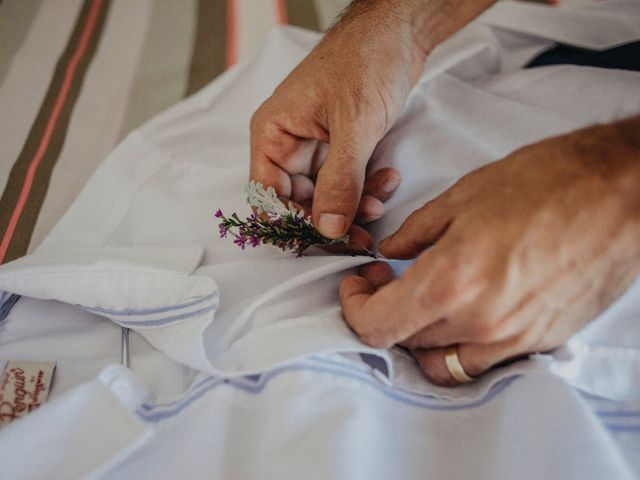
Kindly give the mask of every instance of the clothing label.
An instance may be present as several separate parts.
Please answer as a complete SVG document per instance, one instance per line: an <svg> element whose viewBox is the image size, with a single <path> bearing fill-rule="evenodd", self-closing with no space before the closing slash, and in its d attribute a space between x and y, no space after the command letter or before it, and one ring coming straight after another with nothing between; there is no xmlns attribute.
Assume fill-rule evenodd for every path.
<svg viewBox="0 0 640 480"><path fill-rule="evenodd" d="M8 361L6 365L0 381L0 427L4 426L17 418L24 416L46 402L51 386L54 371L56 366L55 362Z"/></svg>

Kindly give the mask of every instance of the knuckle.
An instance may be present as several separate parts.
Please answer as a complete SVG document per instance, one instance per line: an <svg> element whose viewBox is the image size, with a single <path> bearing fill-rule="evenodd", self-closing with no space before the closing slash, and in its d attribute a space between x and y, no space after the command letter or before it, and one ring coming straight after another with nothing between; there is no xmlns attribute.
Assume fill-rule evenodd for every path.
<svg viewBox="0 0 640 480"><path fill-rule="evenodd" d="M431 294L432 300L441 305L448 305L454 302L459 293L460 289L458 284L454 280L449 277L438 283L432 287L432 292Z"/></svg>
<svg viewBox="0 0 640 480"><path fill-rule="evenodd" d="M263 107L260 107L252 114L249 125L251 133L255 133L260 130L263 126L264 122L263 113L262 115Z"/></svg>

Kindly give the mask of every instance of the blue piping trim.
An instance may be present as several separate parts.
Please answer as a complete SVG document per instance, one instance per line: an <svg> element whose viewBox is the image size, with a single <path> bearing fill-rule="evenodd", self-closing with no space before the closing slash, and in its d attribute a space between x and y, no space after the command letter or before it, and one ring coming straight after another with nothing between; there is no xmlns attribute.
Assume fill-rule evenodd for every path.
<svg viewBox="0 0 640 480"><path fill-rule="evenodd" d="M368 376L373 368L371 367L363 361L362 364L363 368L358 368L352 365L349 365L339 361L321 357L316 356L312 356L305 359L306 362L317 363L321 365L332 366L350 372L358 373L362 375Z"/></svg>
<svg viewBox="0 0 640 480"><path fill-rule="evenodd" d="M187 400L188 399L183 398L167 403L156 405L148 404L146 403L141 405L138 410L142 410L151 411L158 408L163 408L175 406ZM188 390L187 395L189 395L199 389L204 385L208 384L215 381L222 382L226 379L217 378L217 377L210 376L202 380L197 384L193 386Z"/></svg>
<svg viewBox="0 0 640 480"><path fill-rule="evenodd" d="M217 302L211 305L201 309L186 313L157 319L132 321L118 321L119 325L136 327L137 326L156 326L163 325L192 318L203 314L213 312L218 306Z"/></svg>
<svg viewBox="0 0 640 480"><path fill-rule="evenodd" d="M4 322L8 316L12 309L22 296L15 294L11 294L3 300L3 303L0 303L0 322Z"/></svg>
<svg viewBox="0 0 640 480"><path fill-rule="evenodd" d="M90 307L79 305L77 306L91 312L111 315L126 316L130 316L147 315L179 310L200 304L218 297L218 292L216 291L208 295L187 303L170 306L148 309L137 310L133 309L115 310L105 309L98 307Z"/></svg>
<svg viewBox="0 0 640 480"><path fill-rule="evenodd" d="M607 418L632 418L636 417L640 418L640 411L611 411L607 412L603 411L596 411L597 415L601 417Z"/></svg>
<svg viewBox="0 0 640 480"><path fill-rule="evenodd" d="M223 379L212 377L204 380L194 387L191 395L171 404L153 406L147 404L138 409L137 414L145 420L154 423L177 415L195 401L216 387L222 385L228 385L250 394L260 394L264 389L271 379L286 372L295 371L311 371L331 374L345 378L351 378L363 382L385 396L409 406L424 409L440 411L455 411L472 409L484 404L491 400L508 387L518 376L505 379L495 384L486 396L480 399L463 404L448 404L428 402L422 397L398 391L392 388L381 384L371 377L362 375L360 371L347 371L348 367L339 369L303 364L280 367L264 374L258 383L248 384L232 379Z"/></svg>
<svg viewBox="0 0 640 480"><path fill-rule="evenodd" d="M617 424L615 425L606 425L607 429L613 432L626 432L631 433L640 432L640 425L621 425Z"/></svg>

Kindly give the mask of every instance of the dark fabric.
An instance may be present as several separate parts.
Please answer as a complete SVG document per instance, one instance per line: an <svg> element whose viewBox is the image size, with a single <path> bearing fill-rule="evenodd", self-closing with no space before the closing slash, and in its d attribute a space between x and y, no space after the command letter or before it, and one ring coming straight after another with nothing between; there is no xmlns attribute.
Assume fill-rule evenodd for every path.
<svg viewBox="0 0 640 480"><path fill-rule="evenodd" d="M554 48L543 53L529 63L528 68L550 65L568 64L588 66L612 69L618 69L634 71L640 71L640 41L602 51L595 51L576 48L562 45Z"/></svg>

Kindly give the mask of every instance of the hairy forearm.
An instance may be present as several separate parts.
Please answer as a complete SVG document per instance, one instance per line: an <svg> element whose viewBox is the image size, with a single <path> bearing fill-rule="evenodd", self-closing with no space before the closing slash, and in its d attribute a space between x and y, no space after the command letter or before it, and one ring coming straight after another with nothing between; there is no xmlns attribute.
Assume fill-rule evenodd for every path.
<svg viewBox="0 0 640 480"><path fill-rule="evenodd" d="M349 22L365 14L377 10L382 17L391 16L402 19L412 24L413 30L414 42L418 50L422 55L424 60L437 45L451 36L478 16L486 9L494 4L496 0L354 0L343 13L340 22Z"/></svg>
<svg viewBox="0 0 640 480"><path fill-rule="evenodd" d="M440 43L451 36L478 16L489 7L494 4L496 0L412 0L415 5L414 27L415 35L415 40L426 56Z"/></svg>

